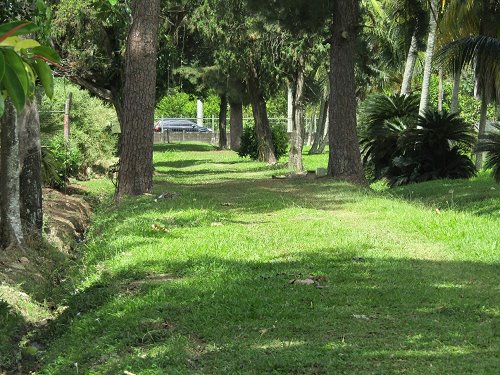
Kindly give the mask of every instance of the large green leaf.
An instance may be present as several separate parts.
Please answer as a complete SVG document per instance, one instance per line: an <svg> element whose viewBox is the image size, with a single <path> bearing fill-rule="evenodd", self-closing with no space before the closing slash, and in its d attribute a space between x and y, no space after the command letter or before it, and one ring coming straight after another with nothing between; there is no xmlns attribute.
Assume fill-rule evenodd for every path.
<svg viewBox="0 0 500 375"><path fill-rule="evenodd" d="M0 25L0 41L4 39L9 36L22 35L33 33L38 30L38 26L32 23L25 21L16 21L7 23Z"/></svg>
<svg viewBox="0 0 500 375"><path fill-rule="evenodd" d="M2 80L5 70L5 61L4 56L2 50L0 50L0 81Z"/></svg>
<svg viewBox="0 0 500 375"><path fill-rule="evenodd" d="M60 58L59 56L52 48L44 46L40 46L32 49L33 54L37 57L41 57L49 61L50 62L56 63L60 63Z"/></svg>
<svg viewBox="0 0 500 375"><path fill-rule="evenodd" d="M20 56L17 53L10 49L5 49L4 54L6 65L11 67L11 68L17 75L25 94L28 94L29 81L24 63Z"/></svg>
<svg viewBox="0 0 500 375"><path fill-rule="evenodd" d="M26 97L25 91L24 91L21 83L16 72L12 69L10 65L6 65L5 69L5 73L2 81L2 85L7 91L8 95L11 99L14 106L19 112L24 108Z"/></svg>
<svg viewBox="0 0 500 375"><path fill-rule="evenodd" d="M41 82L45 92L48 97L52 99L54 91L54 83L52 71L48 64L42 60L36 60L34 66L37 74Z"/></svg>
<svg viewBox="0 0 500 375"><path fill-rule="evenodd" d="M26 49L38 47L40 46L40 43L33 39L23 39L23 40L16 44L15 46L15 50L16 52L21 50L22 49Z"/></svg>

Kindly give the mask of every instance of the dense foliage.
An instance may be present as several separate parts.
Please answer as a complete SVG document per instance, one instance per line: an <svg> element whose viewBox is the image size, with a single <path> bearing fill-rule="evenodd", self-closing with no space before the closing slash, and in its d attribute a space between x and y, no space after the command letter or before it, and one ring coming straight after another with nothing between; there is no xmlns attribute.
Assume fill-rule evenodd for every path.
<svg viewBox="0 0 500 375"><path fill-rule="evenodd" d="M79 169L83 162L82 154L75 144L67 141L60 135L49 138L45 146L42 147L42 176L44 184L51 187L60 188L65 187L70 177L77 177Z"/></svg>
<svg viewBox="0 0 500 375"><path fill-rule="evenodd" d="M361 143L364 163L370 177L375 180L385 178L394 186L443 178L469 178L475 174L475 168L468 155L475 141L475 134L472 126L456 115L432 110L426 111L424 115L417 117L418 103L418 98L414 96L395 95L391 96L378 95L369 99L363 109Z"/></svg>
<svg viewBox="0 0 500 375"><path fill-rule="evenodd" d="M416 125L419 101L419 97L415 95L409 96L396 94L391 96L383 95L375 95L370 97L363 103L360 121L361 133L361 144L364 164L369 178L374 179L379 179L385 176L392 161L398 152L398 142L403 131Z"/></svg>
<svg viewBox="0 0 500 375"><path fill-rule="evenodd" d="M118 122L114 108L97 98L90 96L87 91L81 89L63 79L55 79L55 94L52 101L43 100L40 109L40 115L42 134L42 144L48 146L48 150L54 150L60 146L60 141L51 141L54 135L61 136L63 129L63 113L68 92L73 92L73 102L70 115L70 141L71 147L76 147L80 156L73 161L78 163L78 170L71 169L65 172L69 177L75 176L79 173L85 175L88 168L98 167L100 163L114 157L117 145L117 135L111 133L118 128Z"/></svg>
<svg viewBox="0 0 500 375"><path fill-rule="evenodd" d="M251 127L246 127L243 132L241 139L241 147L237 154L241 157L249 157L253 160L258 160L258 145L255 130L253 126ZM286 155L288 148L288 135L285 128L282 126L277 125L272 127L272 138L275 155L278 161L281 157Z"/></svg>
<svg viewBox="0 0 500 375"><path fill-rule="evenodd" d="M175 90L171 90L171 92L160 100L156 107L155 114L155 118L196 118L197 114L197 98L194 96L187 93ZM219 96L213 94L202 100L204 106L203 110L205 118L217 117L219 112L219 105L220 101Z"/></svg>
<svg viewBox="0 0 500 375"><path fill-rule="evenodd" d="M476 136L471 125L465 122L455 114L450 114L446 112L441 113L433 110L427 110L423 116L419 116L417 127L410 128L403 130L393 159L386 175L391 186L402 185L438 179L445 179L470 178L476 174L475 167L468 154L475 142Z"/></svg>
<svg viewBox="0 0 500 375"><path fill-rule="evenodd" d="M479 143L476 149L478 151L482 151L487 152L485 167L492 169L492 174L497 182L500 182L500 124L496 123L494 127L496 131L492 131L487 133L479 139Z"/></svg>
<svg viewBox="0 0 500 375"><path fill-rule="evenodd" d="M59 57L50 47L42 46L37 40L23 36L29 36L38 30L37 26L29 22L23 21L15 21L0 25L0 116L2 116L4 109L4 100L9 98L17 111L22 111L28 97L34 96L36 81L38 80L43 88L47 96L52 97L54 90L53 78L51 69L48 63L55 64L59 63Z"/></svg>

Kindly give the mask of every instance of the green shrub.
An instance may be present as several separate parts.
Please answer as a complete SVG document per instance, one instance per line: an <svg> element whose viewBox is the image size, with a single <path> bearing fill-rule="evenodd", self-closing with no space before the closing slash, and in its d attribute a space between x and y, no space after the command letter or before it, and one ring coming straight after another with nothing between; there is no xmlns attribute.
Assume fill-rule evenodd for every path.
<svg viewBox="0 0 500 375"><path fill-rule="evenodd" d="M391 186L401 185L438 179L451 179L470 178L476 174L475 167L466 150L470 151L476 139L473 127L455 114L450 114L445 111L441 113L434 110L427 110L423 116L419 116L417 127L410 128L402 132L398 145L397 156L392 160L392 164L387 173Z"/></svg>
<svg viewBox="0 0 500 375"><path fill-rule="evenodd" d="M79 149L74 143L65 141L62 136L55 136L48 141L46 146L42 147L42 166L43 170L42 174L45 184L52 187L60 188L64 187L69 177L76 177L78 174L79 168L82 163L82 156Z"/></svg>
<svg viewBox="0 0 500 375"><path fill-rule="evenodd" d="M417 106L416 98L396 95L392 96L378 96L370 100L365 106L363 115L364 127L362 131L361 145L365 167L371 172L374 180L386 178L391 186L394 186L445 178L470 178L476 173L474 165L468 155L475 140L473 127L455 114L450 114L446 111L440 112L433 110L427 110L423 116L416 116Z"/></svg>
<svg viewBox="0 0 500 375"><path fill-rule="evenodd" d="M179 92L175 90L171 90L169 94L163 97L158 103L155 110L155 118L196 118L197 114L197 98L194 96L183 92ZM204 117L207 118L213 117L218 118L220 103L220 99L216 94L212 94L203 100L204 108Z"/></svg>
<svg viewBox="0 0 500 375"><path fill-rule="evenodd" d="M49 146L53 136L63 137L63 113L59 112L64 110L67 94L72 91L73 97L73 103L70 118L71 122L70 137L72 146L77 147L81 156L78 167L80 171L85 171L88 167L92 168L96 163L113 158L116 152L118 136L111 133L111 126L118 123L116 113L113 107L99 99L91 96L88 92L62 79L55 79L55 92L53 100L43 99L40 108L40 117L42 137L42 145ZM51 145L48 149L52 149L55 145Z"/></svg>
<svg viewBox="0 0 500 375"><path fill-rule="evenodd" d="M253 160L258 160L258 144L254 125L251 127L246 127L243 132L241 139L240 151L237 152L240 157L249 157ZM282 126L272 126L272 139L274 150L275 155L277 160L286 155L288 148L288 135L285 128Z"/></svg>
<svg viewBox="0 0 500 375"><path fill-rule="evenodd" d="M360 122L361 124L361 139L360 141L364 164L370 179L375 180L384 177L391 162L397 154L398 150L397 144L400 136L403 131L416 125L418 115L419 97L415 95L396 95L375 95L370 97L363 103Z"/></svg>

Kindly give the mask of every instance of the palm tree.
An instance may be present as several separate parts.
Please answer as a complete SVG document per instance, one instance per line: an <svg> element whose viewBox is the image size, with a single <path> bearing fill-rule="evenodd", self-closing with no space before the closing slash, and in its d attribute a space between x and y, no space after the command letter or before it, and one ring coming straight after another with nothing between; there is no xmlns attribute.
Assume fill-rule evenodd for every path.
<svg viewBox="0 0 500 375"><path fill-rule="evenodd" d="M421 95L419 110L419 114L423 114L427 108L428 103L430 80L431 75L432 71L432 63L434 52L434 48L436 37L437 28L438 10L438 0L430 0L430 13L429 30L426 49L424 67Z"/></svg>
<svg viewBox="0 0 500 375"><path fill-rule="evenodd" d="M450 10L445 25L447 29L463 30L456 34L455 38L444 46L438 54L439 63L448 65L453 71L458 72L468 67L473 67L476 80L476 93L481 99L481 109L478 136L481 137L485 131L487 116L487 105L492 102L499 103L500 93L500 29L497 24L500 11L500 4L494 0L475 1L471 0L462 1L454 0L449 3ZM483 155L479 150L476 154L476 167L481 168L483 160Z"/></svg>

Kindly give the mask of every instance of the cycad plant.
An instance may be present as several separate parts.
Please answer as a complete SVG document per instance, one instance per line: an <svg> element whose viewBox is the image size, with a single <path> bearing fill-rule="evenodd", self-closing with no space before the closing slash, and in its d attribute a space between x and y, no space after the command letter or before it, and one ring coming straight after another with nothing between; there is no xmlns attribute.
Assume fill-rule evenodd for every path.
<svg viewBox="0 0 500 375"><path fill-rule="evenodd" d="M425 111L423 115L418 116L419 98L415 96L395 95L389 96L379 95L368 99L363 107L361 136L361 145L364 163L367 170L371 173L374 180L386 178L391 186L401 185L443 178L468 178L474 175L476 171L474 165L469 157L470 152L475 141L475 134L473 126L467 123L456 114L431 110Z"/></svg>
<svg viewBox="0 0 500 375"><path fill-rule="evenodd" d="M362 108L361 123L361 149L363 157L363 162L366 168L375 180L386 176L387 171L390 166L393 159L399 155L398 140L405 130L416 126L419 101L418 96L412 95L402 95L396 94L391 96L383 95L376 95L366 100Z"/></svg>
<svg viewBox="0 0 500 375"><path fill-rule="evenodd" d="M500 183L500 124L494 124L496 131L488 132L483 136L479 140L476 150L478 152L487 152L485 166L487 168L492 168L492 174L496 181Z"/></svg>
<svg viewBox="0 0 500 375"><path fill-rule="evenodd" d="M418 119L417 127L406 129L400 136L397 147L399 155L392 160L392 165L388 168L386 176L391 186L394 186L445 178L453 179L462 178L469 178L475 175L476 169L468 154L475 142L475 134L473 127L455 114L446 112L440 112L433 110L427 110Z"/></svg>

